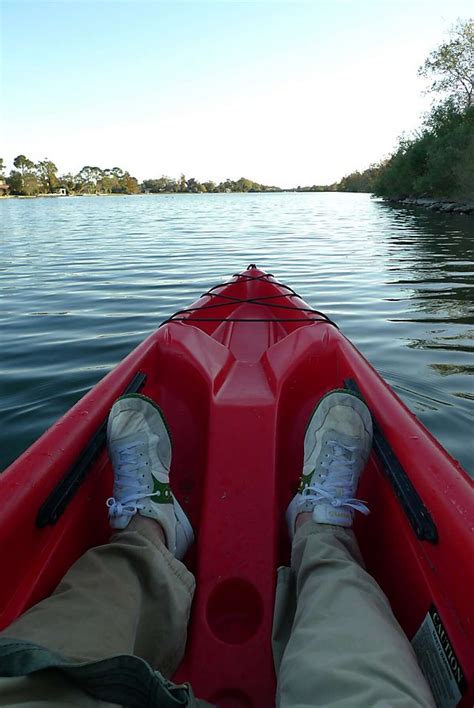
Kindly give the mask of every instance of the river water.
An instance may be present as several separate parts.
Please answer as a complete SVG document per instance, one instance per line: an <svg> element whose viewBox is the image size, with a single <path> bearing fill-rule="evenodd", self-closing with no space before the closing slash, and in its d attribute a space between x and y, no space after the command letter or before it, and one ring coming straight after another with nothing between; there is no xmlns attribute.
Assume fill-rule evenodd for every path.
<svg viewBox="0 0 474 708"><path fill-rule="evenodd" d="M389 206L364 194L285 194L156 195L15 200L0 200L0 294L2 299L0 353L0 464L3 469L164 319L193 300L205 290L253 261L298 291L310 305L328 313L453 456L474 476L473 421L474 401L473 362L474 217L436 214L415 208Z"/></svg>

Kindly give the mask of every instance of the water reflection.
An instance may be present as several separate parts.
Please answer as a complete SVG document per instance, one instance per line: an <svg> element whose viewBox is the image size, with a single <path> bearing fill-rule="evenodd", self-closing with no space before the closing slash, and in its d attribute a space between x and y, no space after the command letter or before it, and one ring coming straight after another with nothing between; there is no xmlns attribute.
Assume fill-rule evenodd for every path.
<svg viewBox="0 0 474 708"><path fill-rule="evenodd" d="M472 359L468 358L474 350L473 340L474 308L474 221L471 217L457 216L449 218L420 209L390 206L379 203L378 207L394 221L397 228L388 235L389 285L403 292L403 297L397 299L398 305L396 316L391 319L400 326L407 348L422 352L422 358L416 359L416 368L406 377L412 382L417 371L419 375L415 388L412 384L403 392L403 384L398 383L399 392L433 432L446 442L450 435L442 432L443 425L438 414L440 406L446 409L454 399L461 400L453 411L446 414L445 424L450 430L459 429L464 443L458 447L457 455L466 467L474 471L472 431L472 405L474 395ZM433 402L435 397L431 382L445 395ZM404 236L400 240L400 228Z"/></svg>

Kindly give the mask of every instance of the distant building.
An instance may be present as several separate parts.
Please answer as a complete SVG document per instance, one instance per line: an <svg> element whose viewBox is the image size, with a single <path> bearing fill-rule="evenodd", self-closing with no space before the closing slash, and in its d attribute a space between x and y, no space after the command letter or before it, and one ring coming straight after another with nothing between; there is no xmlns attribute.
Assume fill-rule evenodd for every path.
<svg viewBox="0 0 474 708"><path fill-rule="evenodd" d="M67 196L67 192L66 188L59 188L56 192L57 195L60 196Z"/></svg>
<svg viewBox="0 0 474 708"><path fill-rule="evenodd" d="M0 196L4 196L8 195L10 187L6 183L4 180L0 179Z"/></svg>

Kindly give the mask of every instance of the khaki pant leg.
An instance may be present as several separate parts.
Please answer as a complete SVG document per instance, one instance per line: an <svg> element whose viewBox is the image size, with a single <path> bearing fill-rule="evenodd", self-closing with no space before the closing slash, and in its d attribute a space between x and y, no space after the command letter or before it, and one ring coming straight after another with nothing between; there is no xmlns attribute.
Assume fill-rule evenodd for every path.
<svg viewBox="0 0 474 708"><path fill-rule="evenodd" d="M0 678L0 704L2 708L8 707L27 708L116 708L117 704L107 703L94 698L75 686L73 682L59 671L55 670L44 670L30 676L14 678Z"/></svg>
<svg viewBox="0 0 474 708"><path fill-rule="evenodd" d="M191 604L195 586L194 578L184 565L173 557L159 539L149 522L136 515L127 529L114 535L108 544L90 550L73 565L51 596L29 610L0 634L2 638L24 639L38 644L79 662L94 661L122 654L132 654L142 658L168 678L175 671L184 654ZM0 705L42 705L41 701L63 708L71 706L104 706L109 704L88 697L57 670L49 670L26 677L16 678L0 678Z"/></svg>
<svg viewBox="0 0 474 708"><path fill-rule="evenodd" d="M309 522L298 529L293 543L292 556L292 572L282 568L277 589L274 635L276 643L275 659L279 668L277 704L280 708L329 707L334 708L407 708L435 706L430 690L418 666L413 650L392 612L387 599L373 578L365 571L353 531L339 527ZM292 609L295 598L296 608Z"/></svg>

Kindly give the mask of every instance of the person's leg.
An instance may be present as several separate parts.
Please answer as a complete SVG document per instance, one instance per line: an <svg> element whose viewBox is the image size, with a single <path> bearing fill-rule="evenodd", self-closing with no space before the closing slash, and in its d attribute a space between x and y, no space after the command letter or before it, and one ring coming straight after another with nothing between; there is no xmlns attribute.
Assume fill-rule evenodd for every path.
<svg viewBox="0 0 474 708"><path fill-rule="evenodd" d="M363 568L356 540L352 531L341 527L315 523L311 521L298 528L293 543L291 565L294 577L297 607L289 640L284 651L279 672L277 705L283 708L326 706L333 708L434 706L434 701L408 641L393 614L387 599L375 581Z"/></svg>
<svg viewBox="0 0 474 708"><path fill-rule="evenodd" d="M160 414L143 398L118 400L112 410L109 427L109 446L115 470L114 498L108 501L112 526L121 529L106 545L91 549L72 566L52 596L32 608L0 634L0 675L13 677L0 679L0 705L17 705L24 702L25 692L31 702L41 700L49 691L56 696L56 705L87 705L84 693L68 680L70 676L98 698L112 702L118 691L121 697L136 693L126 705L143 702L153 688L154 678L162 679L166 692L168 683L165 678L171 676L183 656L188 622L195 583L193 576L168 548L182 557L192 537L181 509L177 515L174 500L169 488L168 476L171 453L168 436ZM27 674L41 667L46 669L22 679L21 661ZM116 685L111 691L103 690L107 683ZM155 676L147 664L159 671L162 676ZM51 660L51 654L59 658L59 663ZM94 692L94 684L100 684L98 692Z"/></svg>
<svg viewBox="0 0 474 708"><path fill-rule="evenodd" d="M311 419L305 439L305 464L300 492L291 503L287 515L292 544L291 574L283 570L280 580L275 613L275 638L280 639L277 704L280 708L329 707L334 708L435 706L434 701L408 641L392 612L388 601L378 585L365 570L355 537L351 529L353 509L363 510L363 505L354 498L358 480L370 452L371 436L370 414L361 400L339 391L326 397ZM288 598L297 598L293 612ZM286 613L290 613L292 622L288 623Z"/></svg>
<svg viewBox="0 0 474 708"><path fill-rule="evenodd" d="M170 676L177 667L184 653L188 621L195 584L193 576L182 563L175 559L163 543L160 527L152 520L137 515L125 530L116 533L108 544L90 549L72 566L53 594L32 608L0 634L2 639L11 638L28 640L80 662L95 661L121 654L132 654L143 659L166 676Z"/></svg>

